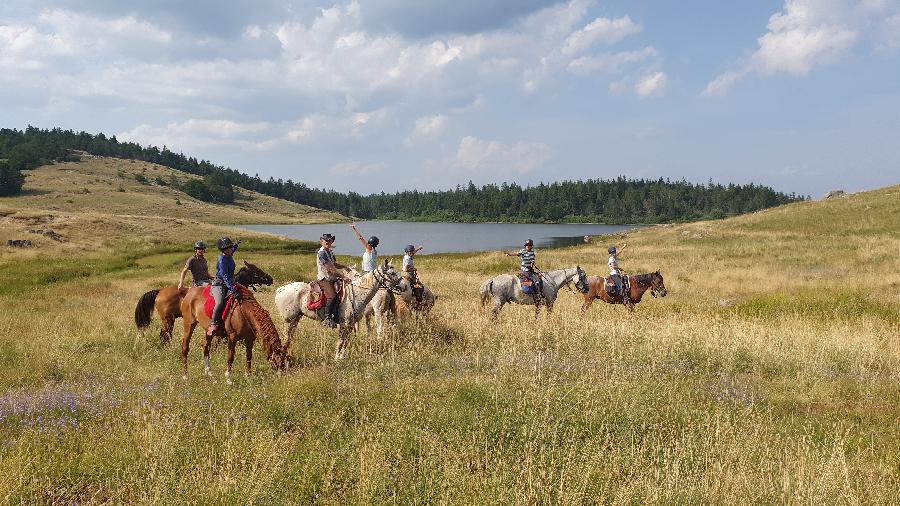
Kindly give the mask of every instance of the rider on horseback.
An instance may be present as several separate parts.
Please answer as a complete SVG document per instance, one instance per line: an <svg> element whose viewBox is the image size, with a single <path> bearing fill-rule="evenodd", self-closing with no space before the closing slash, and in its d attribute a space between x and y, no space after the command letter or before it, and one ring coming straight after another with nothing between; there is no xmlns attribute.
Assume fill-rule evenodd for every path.
<svg viewBox="0 0 900 506"><path fill-rule="evenodd" d="M324 327L335 328L337 325L337 316L336 312L340 301L337 298L337 292L335 284L339 279L344 279L344 276L340 274L339 270L349 271L349 268L336 262L336 259L331 247L336 238L332 234L326 233L320 237L321 248L317 252L317 279L322 290L326 298L326 304L325 311L327 316L322 323Z"/></svg>
<svg viewBox="0 0 900 506"><path fill-rule="evenodd" d="M404 248L405 254L402 263L403 276L406 278L412 288L414 297L417 304L422 304L424 293L424 288L419 281L416 269L414 265L414 257L417 252L422 250L425 246L420 246L416 247L410 244Z"/></svg>
<svg viewBox="0 0 900 506"><path fill-rule="evenodd" d="M240 294L236 289L234 278L235 262L232 256L238 248L239 241L234 242L227 236L219 239L216 244L221 253L217 261L216 274L210 292L215 300L212 321L207 331L207 336L213 336L221 328L225 302L228 295L232 295L236 299L240 299Z"/></svg>
<svg viewBox="0 0 900 506"><path fill-rule="evenodd" d="M618 264L618 258L627 246L627 244L623 244L622 248L618 251L614 245L608 248L608 252L610 255L608 262L608 266L610 270L610 277L615 283L614 287L615 293L613 295L622 293L623 299L623 303L628 306L629 300L629 295L626 290L623 290L622 270Z"/></svg>
<svg viewBox="0 0 900 506"><path fill-rule="evenodd" d="M531 280L535 287L534 293L535 303L543 296L543 282L541 278L537 273L537 268L535 265L536 254L533 248L533 240L529 238L524 243L523 248L517 252L503 252L507 256L516 256L521 258L521 272L527 279Z"/></svg>
<svg viewBox="0 0 900 506"><path fill-rule="evenodd" d="M376 249L380 241L376 236L371 236L367 241L359 231L355 223L350 225L357 237L364 247L364 251L362 259L362 269L364 274L376 270L378 263L378 254Z"/></svg>
<svg viewBox="0 0 900 506"><path fill-rule="evenodd" d="M194 246L195 254L187 260L185 265L180 274L180 278L177 286L178 290L183 289L184 281L187 272L191 272L193 280L192 285L196 287L204 286L210 284L213 277L209 274L207 261L204 256L206 248L205 242L201 240L196 242Z"/></svg>

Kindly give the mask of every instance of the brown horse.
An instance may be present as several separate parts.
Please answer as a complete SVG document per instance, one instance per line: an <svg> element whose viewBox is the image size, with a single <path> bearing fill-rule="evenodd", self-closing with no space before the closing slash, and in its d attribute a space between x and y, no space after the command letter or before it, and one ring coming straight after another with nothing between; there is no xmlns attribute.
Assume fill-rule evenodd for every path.
<svg viewBox="0 0 900 506"><path fill-rule="evenodd" d="M237 342L242 339L246 350L246 373L251 373L252 350L256 336L262 339L267 358L273 370L282 371L287 367L287 355L270 315L255 299L251 291L242 286L238 286L237 290L240 294L240 299L233 300L227 314L223 315L225 336L228 345L227 366L225 375L227 384L232 385L231 372ZM203 287L190 288L181 302L181 310L184 320L184 335L182 341L182 354L183 378L187 379L187 358L192 333L198 324L204 329L208 328L211 322L210 318L206 316L204 309L206 298L203 294ZM205 373L211 376L209 357L211 344L214 337L206 337L204 332L203 352Z"/></svg>
<svg viewBox="0 0 900 506"><path fill-rule="evenodd" d="M658 272L634 275L628 276L629 292L629 301L626 305L622 294L610 295L605 288L607 278L599 276L586 277L582 272L576 285L584 296L584 302L582 308L583 312L589 309L595 299L601 299L610 304L625 304L629 311L634 311L634 306L641 301L642 297L648 289L654 297L665 297L667 292L662 275Z"/></svg>
<svg viewBox="0 0 900 506"><path fill-rule="evenodd" d="M179 289L173 284L157 290L152 290L143 294L139 300L135 309L135 322L139 332L138 339L142 336L150 324L154 308L161 318L160 342L164 345L170 342L174 325L176 319L182 316L180 302L188 292L188 288ZM240 269L235 277L236 282L243 285L254 289L258 285L272 285L273 281L271 277L255 265L244 261L245 266Z"/></svg>

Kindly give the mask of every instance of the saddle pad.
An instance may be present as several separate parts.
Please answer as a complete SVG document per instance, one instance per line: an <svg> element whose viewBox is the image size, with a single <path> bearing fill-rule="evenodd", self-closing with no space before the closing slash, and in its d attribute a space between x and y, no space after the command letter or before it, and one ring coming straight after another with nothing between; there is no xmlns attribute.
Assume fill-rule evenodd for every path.
<svg viewBox="0 0 900 506"><path fill-rule="evenodd" d="M211 320L215 304L215 299L211 295L210 290L211 292L212 285L207 285L203 290L202 294L205 298L204 305L204 311L207 317ZM234 297L230 295L226 299L225 306L222 314L227 315Z"/></svg>
<svg viewBox="0 0 900 506"><path fill-rule="evenodd" d="M310 290L309 295L307 298L307 309L313 311L317 311L325 307L327 301L321 288L320 284L317 281L310 284ZM340 283L338 286L336 297L340 300L343 298L344 284Z"/></svg>

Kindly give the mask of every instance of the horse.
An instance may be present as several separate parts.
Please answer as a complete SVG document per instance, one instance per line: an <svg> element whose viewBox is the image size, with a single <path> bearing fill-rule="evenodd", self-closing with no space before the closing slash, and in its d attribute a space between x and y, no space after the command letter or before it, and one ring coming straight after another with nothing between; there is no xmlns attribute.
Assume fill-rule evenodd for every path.
<svg viewBox="0 0 900 506"><path fill-rule="evenodd" d="M532 294L527 294L522 291L521 284L518 276L513 274L502 274L488 280L482 284L480 290L482 308L493 298L494 306L492 310L492 318L496 318L505 303L512 302L527 305L535 305L535 318L539 315L540 304L546 304L548 313L551 312L558 295L559 289L568 284L582 271L579 265L574 268L560 269L541 273L542 283L542 297L540 301Z"/></svg>
<svg viewBox="0 0 900 506"><path fill-rule="evenodd" d="M625 303L623 294L610 295L605 288L608 278L597 276L586 277L581 276L577 285L584 297L584 302L582 306L582 312L588 311L595 299L601 299L610 304L624 304L632 313L636 304L640 302L645 292L649 289L654 297L665 297L667 293L663 278L659 271L655 272L628 276L628 286L629 302Z"/></svg>
<svg viewBox="0 0 900 506"><path fill-rule="evenodd" d="M380 337L383 332L383 328L385 317L390 321L396 320L399 316L399 308L401 304L410 304L413 298L413 291L407 279L401 278L397 286L398 294L386 289L380 290L374 295L372 299L365 307L363 314L365 320L366 328L368 333L372 333L372 320L374 319L376 334Z"/></svg>
<svg viewBox="0 0 900 506"><path fill-rule="evenodd" d="M182 316L180 302L188 292L189 288L178 289L177 285L172 284L159 289L148 291L141 296L135 309L135 323L139 332L138 339L142 337L150 324L154 308L159 315L161 320L160 341L162 345L169 344L176 319ZM243 266L235 276L235 282L255 290L258 285L272 285L273 281L272 277L267 274L255 265L245 261Z"/></svg>
<svg viewBox="0 0 900 506"><path fill-rule="evenodd" d="M232 385L231 372L238 340L243 340L246 351L246 374L251 374L252 350L256 338L261 337L268 361L274 371L281 372L287 368L286 348L282 344L276 328L268 311L263 308L254 297L251 291L241 285L235 285L241 297L232 299L231 306L223 317L224 323L223 327L228 345L227 365L225 376L227 384ZM207 329L211 322L204 310L206 299L203 293L205 287L195 287L189 289L180 304L184 327L184 335L182 339L182 356L183 378L187 380L187 359L191 336L198 323L203 329ZM203 350L205 375L211 376L209 357L211 344L214 337L208 337L204 335Z"/></svg>
<svg viewBox="0 0 900 506"><path fill-rule="evenodd" d="M344 284L344 296L338 304L337 312L339 328L339 338L335 344L335 361L344 358L349 341L349 335L363 314L366 307L379 291L385 289L397 293L401 292L399 286L402 277L386 260L382 266L351 281ZM316 311L308 309L307 304L311 284L303 282L294 282L277 288L275 295L276 304L285 324L286 346L288 350L299 320L304 316L315 321L325 320L324 308Z"/></svg>

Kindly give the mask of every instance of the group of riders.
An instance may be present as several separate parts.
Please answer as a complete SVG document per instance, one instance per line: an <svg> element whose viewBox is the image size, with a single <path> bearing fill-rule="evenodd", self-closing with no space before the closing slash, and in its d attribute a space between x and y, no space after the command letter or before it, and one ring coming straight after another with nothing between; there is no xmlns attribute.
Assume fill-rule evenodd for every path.
<svg viewBox="0 0 900 506"><path fill-rule="evenodd" d="M507 256L515 256L520 258L520 281L525 284L534 286L533 293L536 303L539 303L543 293L543 280L540 269L536 265L536 254L533 240L529 238L524 243L523 248L516 252L503 252ZM605 288L610 295L622 294L624 303L628 305L629 301L628 292L624 287L623 280L623 271L620 267L618 261L622 251L626 248L628 244L623 244L622 248L618 249L613 245L608 248L609 257L608 262L610 284Z"/></svg>
<svg viewBox="0 0 900 506"><path fill-rule="evenodd" d="M215 242L220 254L217 260L215 276L210 275L205 254L207 246L203 240L194 243L194 255L188 258L180 274L178 289L183 289L186 275L189 271L193 279L193 286L200 287L211 285L210 294L215 300L211 324L207 330L207 335L214 336L223 325L223 313L228 296L238 299L242 296L235 284L235 262L233 257L239 246L240 241L233 241L228 237L222 237ZM352 281L353 269L337 262L332 247L336 238L331 233L324 233L320 238L320 248L316 251L317 280L326 298L324 326L334 329L337 325L337 309L340 302L338 297L339 283ZM404 248L404 255L402 263L402 275L409 283L415 299L420 300L423 294L423 288L418 276L414 261L415 255L424 248L410 244ZM380 242L374 235L366 239L353 223L351 227L364 249L362 257L362 275L376 270L378 266L378 255L377 248Z"/></svg>

